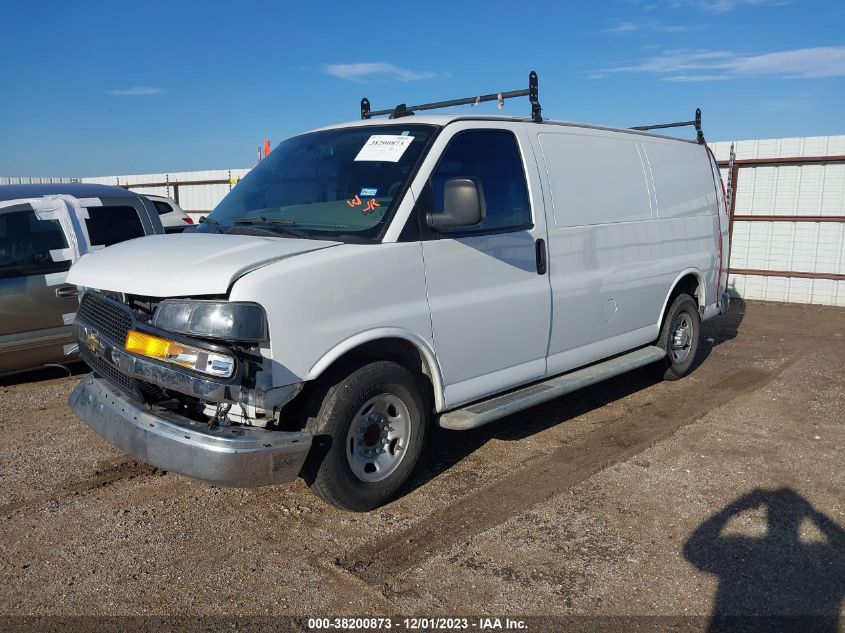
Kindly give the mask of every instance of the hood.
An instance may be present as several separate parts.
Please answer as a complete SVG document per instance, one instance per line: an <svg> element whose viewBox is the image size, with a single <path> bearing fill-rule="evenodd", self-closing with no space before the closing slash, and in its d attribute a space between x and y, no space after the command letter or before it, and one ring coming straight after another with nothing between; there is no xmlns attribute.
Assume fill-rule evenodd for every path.
<svg viewBox="0 0 845 633"><path fill-rule="evenodd" d="M236 279L254 269L288 257L337 245L339 242L269 237L203 233L184 233L180 234L146 236L116 244L103 250L88 253L72 266L66 282L84 287L157 297L165 297L224 294Z"/></svg>

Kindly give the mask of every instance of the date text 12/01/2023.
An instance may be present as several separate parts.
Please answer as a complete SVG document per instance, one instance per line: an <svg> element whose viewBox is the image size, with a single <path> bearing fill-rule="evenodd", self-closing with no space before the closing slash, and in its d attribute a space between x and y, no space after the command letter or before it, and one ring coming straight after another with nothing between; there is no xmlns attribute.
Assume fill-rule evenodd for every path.
<svg viewBox="0 0 845 633"><path fill-rule="evenodd" d="M334 629L355 630L387 630L391 629L420 630L523 630L529 628L524 620L507 618L491 617L468 618L464 617L416 617L397 619L386 617L342 617L340 618L309 618L307 624L309 630L329 630Z"/></svg>

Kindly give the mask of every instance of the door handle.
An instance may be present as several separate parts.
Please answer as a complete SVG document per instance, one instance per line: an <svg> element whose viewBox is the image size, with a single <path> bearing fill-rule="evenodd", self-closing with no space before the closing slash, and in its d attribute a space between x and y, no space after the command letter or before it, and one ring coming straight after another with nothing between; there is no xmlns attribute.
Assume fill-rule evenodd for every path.
<svg viewBox="0 0 845 633"><path fill-rule="evenodd" d="M77 296L77 286L68 284L60 286L56 289L55 293L58 298L71 298Z"/></svg>
<svg viewBox="0 0 845 633"><path fill-rule="evenodd" d="M536 266L538 275L544 275L547 270L547 254L544 239L540 238L535 241L536 257Z"/></svg>

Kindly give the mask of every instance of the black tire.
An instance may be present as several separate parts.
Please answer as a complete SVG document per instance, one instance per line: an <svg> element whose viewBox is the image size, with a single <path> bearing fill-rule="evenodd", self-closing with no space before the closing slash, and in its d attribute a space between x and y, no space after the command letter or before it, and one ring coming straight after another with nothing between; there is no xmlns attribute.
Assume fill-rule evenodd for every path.
<svg viewBox="0 0 845 633"><path fill-rule="evenodd" d="M663 359L649 366L649 371L656 377L668 380L676 380L685 376L692 370L699 345L700 339L701 323L697 303L690 295L683 293L675 297L665 316L659 337L655 344L665 350L667 354ZM679 319L685 319L689 326L688 346L678 349L673 348L673 341L675 333L673 329L677 326ZM685 350L685 354L679 353Z"/></svg>
<svg viewBox="0 0 845 633"><path fill-rule="evenodd" d="M306 427L314 436L312 449L303 469L303 476L313 492L328 503L342 509L360 512L372 510L388 502L397 494L413 473L425 446L429 433L429 407L421 379L397 363L386 361L378 361L328 379L314 393ZM380 481L364 481L354 473L348 455L348 435L353 422L360 425L363 417L357 416L366 403L385 394L400 399L407 409L410 431L406 446L400 448L404 453L393 471ZM382 451L391 450L388 444Z"/></svg>

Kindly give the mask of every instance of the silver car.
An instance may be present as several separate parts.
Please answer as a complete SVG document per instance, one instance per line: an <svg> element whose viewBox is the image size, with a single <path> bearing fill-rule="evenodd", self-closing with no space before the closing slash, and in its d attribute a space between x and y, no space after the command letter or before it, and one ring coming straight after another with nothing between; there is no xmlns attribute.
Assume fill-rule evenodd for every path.
<svg viewBox="0 0 845 633"><path fill-rule="evenodd" d="M165 233L154 204L139 195L121 188L100 185L99 184L0 185L0 376L52 364L61 364L78 360L78 352L71 326L78 307L77 288L64 282L70 265L87 252L145 235Z"/></svg>

